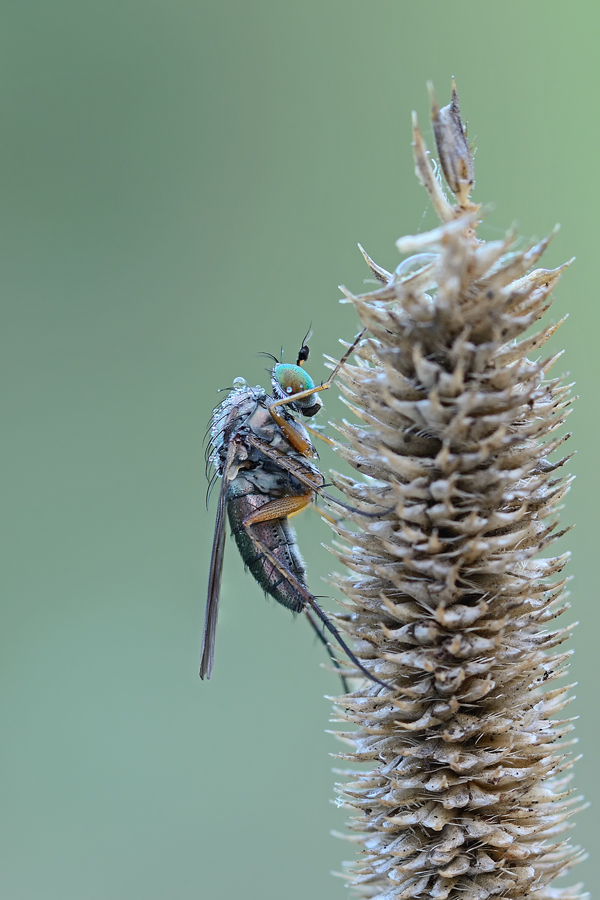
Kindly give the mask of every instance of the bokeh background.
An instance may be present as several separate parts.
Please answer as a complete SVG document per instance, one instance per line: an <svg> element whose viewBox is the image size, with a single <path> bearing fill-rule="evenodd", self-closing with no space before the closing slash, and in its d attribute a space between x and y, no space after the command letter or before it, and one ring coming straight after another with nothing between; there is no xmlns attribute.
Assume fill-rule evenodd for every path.
<svg viewBox="0 0 600 900"><path fill-rule="evenodd" d="M574 618L583 621L572 641L581 751L576 783L598 807L597 635L600 624L597 533L598 483L598 98L598 4L537 0L492 3L385 0L234 0L230 2L27 0L0 9L0 250L3 482L0 689L0 895L8 900L189 900L231 897L342 900L349 891L329 874L351 850L329 833L344 826L344 813L335 807L327 694L339 688L307 626L264 597L230 544L227 549L215 669L211 683L200 682L197 673L214 511L206 512L201 440L212 408L236 375L267 384L261 349L291 358L312 321L311 373L324 377L322 356L357 331L352 308L338 304L340 282L359 292L368 273L356 248L357 240L388 269L398 264L394 239L434 225L425 195L414 177L410 146L410 111L417 108L429 143L427 79L446 103L453 74L476 146L477 200L496 203L480 234L495 239L517 220L523 242L563 224L546 258L549 266L579 256L559 287L552 318L572 314L561 333L565 364L581 396L573 416L576 482L563 516L579 526L571 536ZM297 519L312 586L320 594L333 559L319 545L330 536L316 514ZM594 851L598 840L597 812L581 814L574 839ZM598 853L577 872L593 886ZM335 397L326 396L329 416L343 413Z"/></svg>

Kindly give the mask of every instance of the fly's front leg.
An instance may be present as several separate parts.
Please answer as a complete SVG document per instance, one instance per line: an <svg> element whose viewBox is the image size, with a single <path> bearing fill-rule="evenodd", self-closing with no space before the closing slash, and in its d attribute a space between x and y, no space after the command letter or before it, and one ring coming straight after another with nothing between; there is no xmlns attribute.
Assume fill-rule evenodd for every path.
<svg viewBox="0 0 600 900"><path fill-rule="evenodd" d="M367 329L363 328L337 364L328 379L320 385L295 393L273 402L269 407L271 415L295 450L305 456L311 455L311 446L294 430L292 425L287 421L279 411L278 407L299 401L330 388L338 372L345 363L358 344Z"/></svg>
<svg viewBox="0 0 600 900"><path fill-rule="evenodd" d="M303 438L294 427L293 422L286 420L276 406L291 402L295 397L304 396L305 392L301 394L293 395L288 399L277 401L269 406L269 411L272 417L288 441L297 452L308 458L316 455L313 450L312 444ZM335 447L335 442L304 423L304 428L310 433L332 447ZM314 390L319 390L323 388L317 388Z"/></svg>
<svg viewBox="0 0 600 900"><path fill-rule="evenodd" d="M281 404L289 403L293 398L293 394L289 399L285 398L280 401L276 401L269 406L269 411L272 417L290 445L294 448L295 451L308 458L315 455L311 442L305 439L294 427L292 422L288 421L276 407Z"/></svg>

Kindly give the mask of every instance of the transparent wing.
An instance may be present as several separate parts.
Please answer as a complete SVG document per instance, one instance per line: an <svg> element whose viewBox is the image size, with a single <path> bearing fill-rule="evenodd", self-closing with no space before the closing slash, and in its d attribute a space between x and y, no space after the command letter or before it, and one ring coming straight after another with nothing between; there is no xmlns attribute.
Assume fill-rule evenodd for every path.
<svg viewBox="0 0 600 900"><path fill-rule="evenodd" d="M218 502L211 558L206 610L201 654L200 677L210 679L214 661L214 648L218 614L218 609L225 543L225 532L226 498L228 483L225 471L223 477Z"/></svg>

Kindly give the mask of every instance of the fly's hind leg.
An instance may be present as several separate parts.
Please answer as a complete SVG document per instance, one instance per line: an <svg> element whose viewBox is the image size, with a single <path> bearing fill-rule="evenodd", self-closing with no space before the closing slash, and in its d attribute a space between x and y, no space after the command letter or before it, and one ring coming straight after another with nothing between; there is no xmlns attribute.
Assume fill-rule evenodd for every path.
<svg viewBox="0 0 600 900"><path fill-rule="evenodd" d="M356 656L344 640L336 627L319 605L315 597L286 567L273 553L252 531L252 524L286 517L307 507L312 500L313 492L302 495L291 495L270 501L245 518L243 524L250 539L255 547L271 564L273 571L277 571L298 596L299 611L308 607L327 629L350 660L368 679L390 690L395 690L390 685L371 674Z"/></svg>
<svg viewBox="0 0 600 900"><path fill-rule="evenodd" d="M304 610L306 616L318 639L325 647L333 665L338 671L344 693L349 693L350 691L349 685L347 679L342 673L342 665L333 652L330 644L325 637L322 631L317 623L314 619L309 609L306 606Z"/></svg>

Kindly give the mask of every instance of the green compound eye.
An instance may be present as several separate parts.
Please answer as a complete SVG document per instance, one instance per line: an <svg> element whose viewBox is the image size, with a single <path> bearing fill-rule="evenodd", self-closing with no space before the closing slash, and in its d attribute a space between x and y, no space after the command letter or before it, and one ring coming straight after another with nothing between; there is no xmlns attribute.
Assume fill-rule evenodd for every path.
<svg viewBox="0 0 600 900"><path fill-rule="evenodd" d="M314 388L314 382L304 369L299 366L291 364L277 364L273 370L273 377L277 384L282 396L290 396L294 394ZM310 401L308 397L303 401Z"/></svg>
<svg viewBox="0 0 600 900"><path fill-rule="evenodd" d="M287 397L292 398L295 394L305 391L313 390L315 386L313 381L303 368L297 365L280 363L272 369L272 383L275 395L281 400ZM291 403L291 407L299 411L306 417L312 417L322 408L322 402L316 392Z"/></svg>

